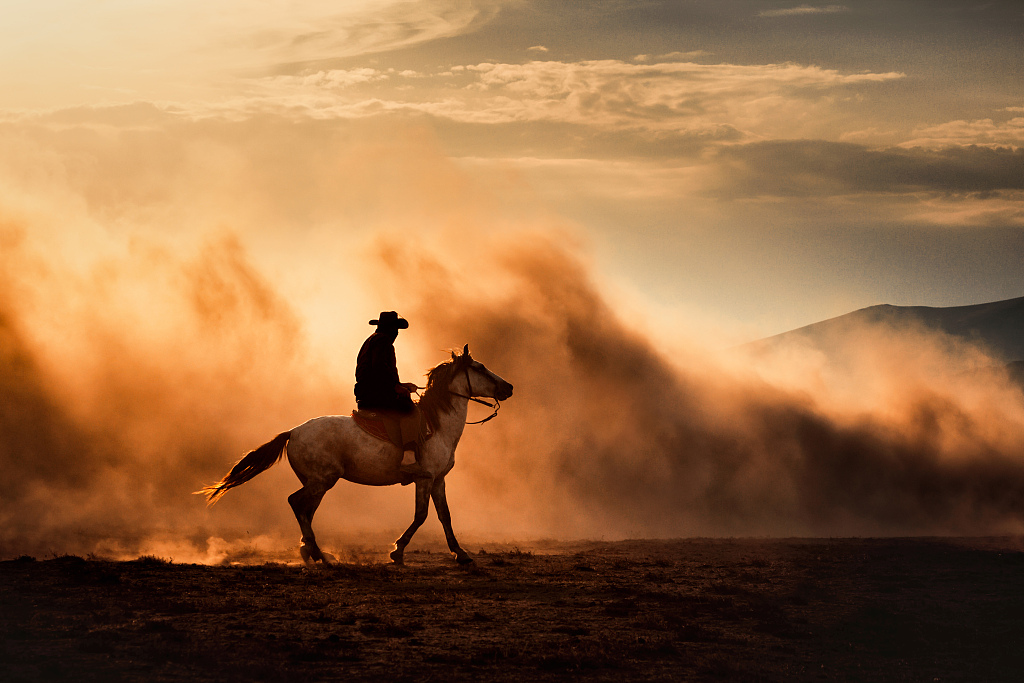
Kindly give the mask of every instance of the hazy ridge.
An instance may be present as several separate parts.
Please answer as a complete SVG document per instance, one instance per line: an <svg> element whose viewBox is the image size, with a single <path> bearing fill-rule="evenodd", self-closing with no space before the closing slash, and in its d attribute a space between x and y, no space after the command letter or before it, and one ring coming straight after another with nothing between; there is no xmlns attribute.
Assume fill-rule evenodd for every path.
<svg viewBox="0 0 1024 683"><path fill-rule="evenodd" d="M746 344L748 350L759 351L793 343L811 343L827 353L838 348L842 339L850 330L867 325L885 325L899 329L916 328L938 331L967 342L981 346L991 355L1019 370L1024 357L1024 297L987 303L950 307L875 305Z"/></svg>

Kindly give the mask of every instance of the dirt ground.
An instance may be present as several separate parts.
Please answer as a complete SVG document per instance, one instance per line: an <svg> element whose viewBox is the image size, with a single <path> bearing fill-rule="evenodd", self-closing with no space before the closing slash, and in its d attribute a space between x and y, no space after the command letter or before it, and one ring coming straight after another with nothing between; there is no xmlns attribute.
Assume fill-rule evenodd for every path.
<svg viewBox="0 0 1024 683"><path fill-rule="evenodd" d="M461 568L443 551L408 551L404 568L376 561L349 562L318 570L280 564L209 566L176 564L150 557L128 562L88 560L72 556L36 560L25 557L0 563L0 681L277 681L366 680L541 681L575 679L620 681L683 680L1017 681L1024 670L1024 549L1020 538L993 539L695 540L535 545L527 550L497 546L473 549L477 563Z"/></svg>

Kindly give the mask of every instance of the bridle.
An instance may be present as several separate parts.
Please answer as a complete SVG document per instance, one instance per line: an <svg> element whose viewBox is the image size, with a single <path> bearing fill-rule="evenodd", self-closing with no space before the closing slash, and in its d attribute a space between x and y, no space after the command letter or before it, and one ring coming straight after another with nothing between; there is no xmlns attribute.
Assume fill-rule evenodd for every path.
<svg viewBox="0 0 1024 683"><path fill-rule="evenodd" d="M470 395L465 395L449 390L451 394L473 401L493 409L493 413L482 420L471 422L465 422L468 425L482 424L496 417L500 408L500 401L496 399L493 405L492 404L473 396L473 390L469 373L467 366L464 370Z"/></svg>

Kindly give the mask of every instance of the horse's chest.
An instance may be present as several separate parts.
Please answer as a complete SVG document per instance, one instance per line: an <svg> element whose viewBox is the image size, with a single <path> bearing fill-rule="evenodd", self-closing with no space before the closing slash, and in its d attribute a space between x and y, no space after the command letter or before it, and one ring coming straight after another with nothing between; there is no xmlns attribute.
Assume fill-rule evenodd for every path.
<svg viewBox="0 0 1024 683"><path fill-rule="evenodd" d="M460 438L456 437L450 445L446 445L441 449L439 449L439 462L440 466L437 471L443 475L450 471L455 466L455 452Z"/></svg>
<svg viewBox="0 0 1024 683"><path fill-rule="evenodd" d="M459 441L459 437L456 437L453 443L449 452L448 460L447 465L445 471L446 473L454 467L455 463L455 454Z"/></svg>

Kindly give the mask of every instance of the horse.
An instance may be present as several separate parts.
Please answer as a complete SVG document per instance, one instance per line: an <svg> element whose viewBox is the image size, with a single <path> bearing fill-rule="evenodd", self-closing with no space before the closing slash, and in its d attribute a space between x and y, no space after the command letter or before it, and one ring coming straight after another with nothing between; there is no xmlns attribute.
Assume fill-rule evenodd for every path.
<svg viewBox="0 0 1024 683"><path fill-rule="evenodd" d="M285 454L302 487L287 498L301 529L300 556L307 565L330 564L334 558L319 548L311 525L313 517L324 495L341 479L363 485L380 486L415 483L415 515L412 523L397 541L390 557L395 564L404 564L404 550L419 527L425 522L431 499L444 530L448 546L458 563L466 564L474 561L459 544L453 532L445 491L445 477L455 465L455 451L464 430L470 399L494 408L495 416L501 402L512 395L514 386L471 357L467 343L461 355L452 350L450 358L427 372L427 385L418 404L433 432L421 447L420 462L423 472L412 475L400 471L404 452L400 447L369 435L348 416L320 416L282 433L242 457L220 481L195 492L206 496L210 506L230 489L245 483L274 465ZM493 407L480 398L495 399Z"/></svg>

